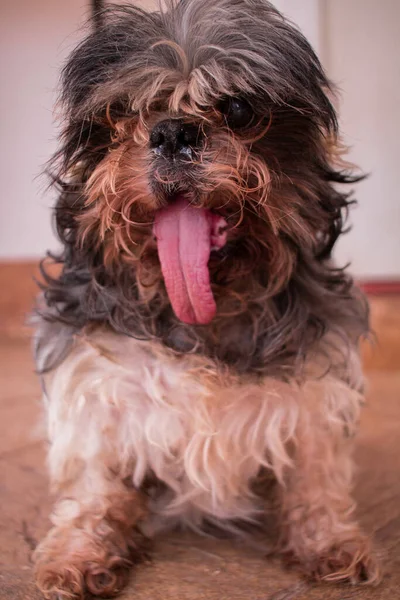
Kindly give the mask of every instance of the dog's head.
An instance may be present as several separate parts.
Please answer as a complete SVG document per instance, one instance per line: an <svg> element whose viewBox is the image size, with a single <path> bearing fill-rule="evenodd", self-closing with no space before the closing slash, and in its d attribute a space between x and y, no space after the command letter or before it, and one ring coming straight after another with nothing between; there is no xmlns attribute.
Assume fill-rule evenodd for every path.
<svg viewBox="0 0 400 600"><path fill-rule="evenodd" d="M337 138L337 117L328 96L330 88L317 57L303 35L265 0L183 0L153 14L134 7L114 7L104 12L102 26L87 37L74 52L64 70L62 99L66 116L64 144L58 156L61 179L66 191L57 208L59 231L64 241L82 256L91 257L114 281L124 273L125 287L131 273L140 303L157 306L158 314L170 303L180 321L206 324L214 318L217 302L219 315L242 313L257 301L260 307L286 287L299 265L325 263L342 228L342 209L347 206L347 196L334 189L333 182L347 182L347 176L333 167Z"/></svg>

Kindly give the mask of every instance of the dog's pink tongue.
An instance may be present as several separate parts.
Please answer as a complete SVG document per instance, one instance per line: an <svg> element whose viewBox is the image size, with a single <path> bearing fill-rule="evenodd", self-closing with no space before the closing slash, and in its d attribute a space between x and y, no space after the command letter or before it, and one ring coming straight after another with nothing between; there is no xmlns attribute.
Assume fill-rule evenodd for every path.
<svg viewBox="0 0 400 600"><path fill-rule="evenodd" d="M226 221L206 209L193 207L182 195L172 204L166 208L162 209L156 214L154 226L154 233L157 240L159 257L168 295L175 313L180 320L189 324L207 324L212 320L216 312L216 304L211 290L208 263L211 249L219 249L226 243Z"/></svg>

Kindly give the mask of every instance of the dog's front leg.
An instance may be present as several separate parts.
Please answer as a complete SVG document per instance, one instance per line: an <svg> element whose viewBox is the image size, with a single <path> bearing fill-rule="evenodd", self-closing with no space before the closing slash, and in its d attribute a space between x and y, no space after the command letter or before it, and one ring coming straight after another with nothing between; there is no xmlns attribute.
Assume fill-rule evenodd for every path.
<svg viewBox="0 0 400 600"><path fill-rule="evenodd" d="M90 480L90 474L86 471L81 474L89 480L85 483L82 479L78 479L64 490L61 499L57 502L52 517L53 527L35 552L37 586L47 598L63 600L75 598L84 598L86 592L96 596L112 596L122 589L130 568L135 560L139 558L140 540L139 534L135 532L135 527L143 514L143 503L137 492L127 488L115 478L92 473L94 480Z"/></svg>
<svg viewBox="0 0 400 600"><path fill-rule="evenodd" d="M141 493L134 488L129 473L132 466L118 444L124 415L123 406L118 406L117 393L118 369L114 367L117 379L107 387L108 376L103 358L88 346L75 350L46 381L49 425L51 445L49 455L50 473L53 489L58 498L51 518L53 527L35 552L37 585L47 598L62 600L83 599L87 594L111 597L123 587L129 567L139 558L141 537L136 528L146 511Z"/></svg>
<svg viewBox="0 0 400 600"><path fill-rule="evenodd" d="M360 395L340 380L329 376L317 381L310 382L304 386L297 433L297 441L293 468L287 476L286 485L282 487L283 520L282 539L284 556L301 565L306 574L314 578L330 581L375 582L379 579L379 569L373 557L368 539L361 531L353 515L354 502L351 496L352 471L351 448L351 438L358 419Z"/></svg>

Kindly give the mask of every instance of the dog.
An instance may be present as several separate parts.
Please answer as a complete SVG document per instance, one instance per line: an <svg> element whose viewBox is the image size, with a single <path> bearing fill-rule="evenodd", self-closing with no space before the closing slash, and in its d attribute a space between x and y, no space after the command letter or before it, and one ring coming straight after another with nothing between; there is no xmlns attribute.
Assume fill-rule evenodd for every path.
<svg viewBox="0 0 400 600"><path fill-rule="evenodd" d="M49 472L57 501L52 517L53 527L35 552L37 584L47 598L65 599L113 595L121 589L130 566L140 560L146 531L179 526L194 528L218 527L234 534L260 522L268 501L257 489L261 477L273 477L279 509L278 551L315 580L377 583L380 571L372 546L353 516L351 448L363 401L363 377L358 346L369 331L368 305L347 272L332 262L332 249L343 230L352 195L345 186L360 180L343 159L333 98L334 90L313 50L300 31L265 0L179 0L150 13L131 5L106 8L100 26L89 34L73 52L63 70L61 100L64 121L59 150L51 164L52 181L59 190L54 217L63 252L51 259L60 265L56 275L43 265L43 291L38 302L35 356L43 383L49 435Z"/></svg>

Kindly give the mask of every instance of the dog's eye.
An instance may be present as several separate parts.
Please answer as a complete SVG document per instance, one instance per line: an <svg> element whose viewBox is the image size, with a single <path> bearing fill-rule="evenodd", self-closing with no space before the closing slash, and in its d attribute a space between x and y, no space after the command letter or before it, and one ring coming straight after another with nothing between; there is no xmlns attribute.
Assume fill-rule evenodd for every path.
<svg viewBox="0 0 400 600"><path fill-rule="evenodd" d="M219 104L219 109L224 116L229 127L233 129L238 129L246 127L250 125L254 118L254 113L249 103L243 99L232 97L224 100Z"/></svg>

